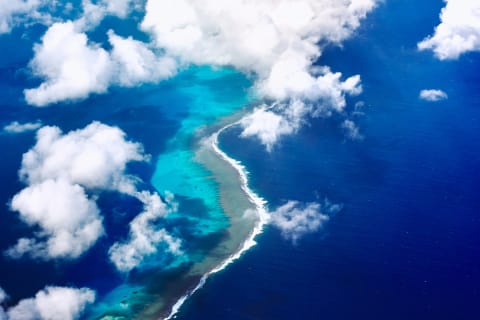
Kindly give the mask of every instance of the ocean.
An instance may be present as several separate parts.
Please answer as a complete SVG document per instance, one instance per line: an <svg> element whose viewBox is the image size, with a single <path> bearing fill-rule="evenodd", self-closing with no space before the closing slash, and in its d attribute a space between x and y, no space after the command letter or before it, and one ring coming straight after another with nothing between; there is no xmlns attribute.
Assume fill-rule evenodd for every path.
<svg viewBox="0 0 480 320"><path fill-rule="evenodd" d="M480 318L480 258L479 254L480 202L477 185L480 180L480 87L479 83L480 57L477 53L468 54L454 62L437 61L430 53L416 51L416 43L425 37L439 21L438 13L443 5L442 1L391 1L383 3L368 17L355 36L338 47L327 49L319 62L348 75L360 73L364 91L360 98L365 104L359 111L351 100L345 114L357 123L364 138L358 142L346 139L341 128L342 117L313 120L296 135L284 138L269 154L257 142L238 138L239 130L231 130L221 136L221 148L245 165L249 171L252 188L265 198L272 209L290 199L308 202L327 200L344 205L343 209L332 218L320 232L305 236L295 245L281 237L276 229L269 227L257 238L258 244L226 270L208 280L206 285L189 300L179 314L178 319L472 319ZM424 88L440 88L448 93L449 99L438 103L420 101L418 94Z"/></svg>
<svg viewBox="0 0 480 320"><path fill-rule="evenodd" d="M0 36L0 127L15 121L25 122L41 120L44 125L57 125L65 132L84 127L94 120L120 127L129 139L141 142L152 158L151 162L129 164L127 169L143 180L142 187L162 193L174 192L179 211L158 224L183 239L185 255L174 257L160 253L148 258L138 270L126 275L116 271L106 256L110 244L126 237L128 223L142 207L138 201L112 192L103 192L98 201L108 233L79 261L62 263L0 258L0 285L11 297L11 305L49 285L91 287L97 291L97 303L88 309L84 318L152 318L166 315L169 307L201 281L206 283L186 300L174 317L179 320L230 319L480 319L480 257L477 252L480 245L480 202L476 188L480 177L480 84L480 54L470 53L453 62L438 61L428 52L418 52L415 44L434 30L443 1L386 0L367 17L351 39L338 46L327 47L318 63L348 76L358 74L362 77L363 94L349 99L346 111L329 117L312 119L296 134L282 138L269 153L257 140L240 138L241 129L237 126L226 127L218 137L218 146L228 156L241 162L248 174L249 187L265 201L267 209L273 210L290 199L305 202L329 202L342 205L342 210L332 216L321 230L305 236L295 243L283 238L278 230L267 225L241 257L206 279L201 277L239 250L258 221L253 218L243 225L233 223L245 208L255 208L243 191L238 172L227 163L212 156L211 142L203 139L240 118L258 103L251 89L253 79L229 68L193 67L182 70L178 76L164 82L127 89L113 88L105 95L95 95L85 100L40 109L25 105L22 90L39 84L25 69L32 54L32 42L45 32L45 27L37 25ZM34 131L18 135L0 134L0 147L3 151L0 193L0 250L6 250L19 236L29 236L31 232L8 207L9 200L23 187L17 176L22 156L35 142ZM132 26L110 19L89 36L99 41L111 27L126 35ZM419 100L419 91L428 88L440 88L448 93L448 100L432 103ZM346 137L341 124L347 118L358 124L362 139L352 140ZM233 216L224 215L227 207Z"/></svg>

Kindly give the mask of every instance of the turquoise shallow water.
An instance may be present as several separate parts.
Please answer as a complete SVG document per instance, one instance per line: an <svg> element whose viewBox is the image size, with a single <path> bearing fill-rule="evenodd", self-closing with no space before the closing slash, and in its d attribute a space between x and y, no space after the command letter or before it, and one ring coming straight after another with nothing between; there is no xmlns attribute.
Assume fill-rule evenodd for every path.
<svg viewBox="0 0 480 320"><path fill-rule="evenodd" d="M201 221L197 221L199 227L197 231L202 234L208 234L222 229L228 226L228 221L219 203L219 194L218 185L211 172L205 169L195 158L195 145L201 137L208 134L207 128L222 118L238 111L249 104L252 98L247 90L249 83L247 79L234 70L228 69L213 69L205 66L204 68L195 68L187 72L188 80L182 81L180 86L176 86L175 90L177 94L187 96L189 103L186 116L181 122L181 126L177 133L167 144L167 150L159 155L151 182L160 193L167 191L186 198L200 200L205 207L207 215L202 217Z"/></svg>
<svg viewBox="0 0 480 320"><path fill-rule="evenodd" d="M164 195L167 191L174 194L179 205L179 209L165 218L160 224L168 229L170 233L182 239L183 255L178 256L162 253L147 258L138 269L127 276L124 283L106 295L90 314L89 318L119 319L132 318L147 319L167 315L172 305L182 296L197 285L203 275L209 272L238 250L251 232L255 224L256 217L243 217L244 211L254 207L241 188L238 173L226 162L216 156L212 149L204 144L203 140L224 125L249 108L254 99L249 90L251 83L246 77L231 69L215 69L208 67L196 67L185 71L169 83L161 86L159 92L149 98L152 104L155 96L161 101L166 97L170 107L167 111L172 117L181 118L180 125L176 133L168 140L164 151L156 157L155 168L151 183L160 194ZM230 203L236 203L235 207L225 205Z"/></svg>

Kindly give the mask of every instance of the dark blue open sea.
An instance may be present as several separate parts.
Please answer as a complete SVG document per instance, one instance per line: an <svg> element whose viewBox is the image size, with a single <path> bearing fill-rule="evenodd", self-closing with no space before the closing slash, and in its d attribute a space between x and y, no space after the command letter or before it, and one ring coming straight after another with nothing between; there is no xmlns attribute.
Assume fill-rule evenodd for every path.
<svg viewBox="0 0 480 320"><path fill-rule="evenodd" d="M370 14L352 38L339 47L327 47L318 63L348 76L361 74L364 93L349 102L344 114L313 119L296 134L284 138L269 153L257 140L240 138L241 129L236 125L223 132L219 140L220 149L244 164L249 173L250 187L266 200L272 210L290 200L322 202L326 199L343 206L320 231L306 235L295 244L283 238L278 230L268 225L256 239L257 244L227 268L209 277L205 285L188 299L175 318L179 320L323 319L328 320L370 319L381 320L429 319L470 320L480 319L480 103L480 53L465 54L457 61L439 61L429 52L418 52L415 44L429 34L438 23L443 0L385 0ZM209 171L188 160L193 132L200 127L211 125L226 116L251 107L251 79L233 70L192 67L171 80L129 89L111 88L108 94L92 96L81 102L63 103L47 108L33 108L25 103L22 92L41 83L28 72L27 65L32 56L32 46L46 30L45 26L33 25L0 37L0 129L12 121L27 122L41 120L44 125L57 125L65 132L84 127L94 120L120 127L130 139L141 142L152 157L151 163L131 164L127 170L143 179L143 189L176 192L180 211L190 213L190 220L180 216L165 219L161 226L186 241L187 262L176 270L175 263L162 256L155 257L127 276L116 271L105 255L111 244L127 236L129 221L142 209L138 201L112 192L102 194L98 200L108 233L79 261L63 263L9 259L0 254L0 285L10 296L12 305L49 285L95 288L100 305L89 309L85 318L114 314L129 318L141 308L132 297L132 310L122 311L119 305L136 293L150 303L158 296L175 297L198 282L198 277L187 278L188 269L196 260L204 258L228 237L224 230L229 223L218 204L218 185L211 181ZM10 198L24 187L17 176L23 154L35 143L35 132L18 135L0 134L1 165L0 176L0 251L4 251L20 237L32 235L32 229L19 221L18 216L7 208ZM111 18L89 36L99 42L110 27L122 36L131 27ZM440 88L448 94L448 100L431 103L420 100L417 94L425 88ZM359 126L363 139L353 141L345 137L341 124L347 117ZM181 175L170 175L165 166L184 154ZM183 191L180 183L198 178L200 189Z"/></svg>
<svg viewBox="0 0 480 320"><path fill-rule="evenodd" d="M297 135L286 138L269 154L256 143L238 138L239 130L232 130L222 136L221 147L233 157L243 161L249 171L252 187L268 200L272 208L290 199L309 201L326 198L333 202L343 204L343 210L333 217L321 233L305 236L296 246L284 240L275 229L267 228L258 239L258 244L227 270L212 277L204 288L192 297L177 319L480 319L480 198L478 190L480 179L480 54L469 54L454 62L439 62L431 54L416 51L416 43L425 37L439 21L438 12L443 5L443 1L421 1L387 0L372 13L352 40L345 42L343 48L330 48L319 61L345 74L361 74L364 92L360 98L365 102L364 115L355 115L351 104L346 112L357 122L364 137L362 141L345 140L340 127L340 121L334 118L314 120ZM420 89L438 87L447 92L450 99L437 103L428 103L417 99Z"/></svg>

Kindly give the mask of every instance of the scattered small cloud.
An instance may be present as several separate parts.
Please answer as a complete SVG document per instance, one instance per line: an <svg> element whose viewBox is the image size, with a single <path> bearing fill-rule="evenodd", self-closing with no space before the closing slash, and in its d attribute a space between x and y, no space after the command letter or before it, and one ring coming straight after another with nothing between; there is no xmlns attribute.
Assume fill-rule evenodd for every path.
<svg viewBox="0 0 480 320"><path fill-rule="evenodd" d="M253 136L258 138L262 144L264 144L268 151L271 151L274 145L281 136L290 134L296 130L297 130L297 126L293 124L284 117L271 111L266 110L264 106L263 108L258 108L253 112L243 118L240 122L240 126L244 127L240 137L251 137Z"/></svg>
<svg viewBox="0 0 480 320"><path fill-rule="evenodd" d="M352 121L347 119L341 124L341 127L344 131L345 135L348 139L358 141L358 140L362 140L364 138L356 124Z"/></svg>
<svg viewBox="0 0 480 320"><path fill-rule="evenodd" d="M16 245L7 250L6 254L12 258L18 258L24 255L42 259L46 258L51 259L60 258L73 259L78 257L95 243L104 232L102 221L99 210L95 202L87 197L84 190L81 186L73 184L65 180L48 180L35 184L24 189L14 197L11 203L11 209L19 212L22 220L30 226L37 226L42 230L41 235L34 239L24 238L19 239Z"/></svg>
<svg viewBox="0 0 480 320"><path fill-rule="evenodd" d="M31 131L34 131L38 129L42 126L42 123L39 121L36 122L20 123L18 121L14 121L4 127L3 131L10 134L18 134Z"/></svg>
<svg viewBox="0 0 480 320"><path fill-rule="evenodd" d="M52 20L49 14L40 11L41 8L48 5L52 5L52 1L44 0L9 0L0 2L0 34L9 33L15 26L32 20L40 22L46 22Z"/></svg>
<svg viewBox="0 0 480 320"><path fill-rule="evenodd" d="M419 98L423 100L431 102L435 102L448 99L448 96L444 91L436 89L425 89L420 91Z"/></svg>
<svg viewBox="0 0 480 320"><path fill-rule="evenodd" d="M441 23L436 27L433 35L426 38L418 44L418 50L432 50L437 58L441 60L454 59L458 59L461 54L473 51L480 51L480 2L471 0L445 0L446 4L442 10L440 16Z"/></svg>
<svg viewBox="0 0 480 320"><path fill-rule="evenodd" d="M31 23L41 23L49 26L55 22L59 22L63 19L54 16L53 12L57 11L72 14L73 5L71 2L63 1L39 0L9 0L1 2L0 19L0 35L8 33L14 28L19 25L27 25ZM126 18L133 10L139 10L144 0L81 0L81 9L77 16L75 23L78 29L86 31L95 29L102 21L106 16L115 16L122 19Z"/></svg>
<svg viewBox="0 0 480 320"><path fill-rule="evenodd" d="M28 319L51 320L71 320L78 319L82 314L87 306L91 304L95 301L96 295L93 290L86 288L79 288L61 287L47 286L46 288L36 293L35 297L21 300L15 305L5 310L4 308L0 306L0 319L5 320L24 320ZM4 291L0 287L0 293Z"/></svg>
<svg viewBox="0 0 480 320"><path fill-rule="evenodd" d="M142 0L100 0L93 2L90 0L82 0L82 5L83 13L75 22L76 27L81 30L92 30L96 28L106 16L115 16L119 18L126 18L131 11L135 9Z"/></svg>
<svg viewBox="0 0 480 320"><path fill-rule="evenodd" d="M290 200L285 204L279 207L274 211L270 213L271 217L270 223L281 231L283 237L295 243L304 235L318 231L330 218L329 216L336 213L341 210L342 206L337 204L332 204L327 200L323 205L319 203L309 203L303 204L297 201Z"/></svg>
<svg viewBox="0 0 480 320"><path fill-rule="evenodd" d="M164 203L157 194L153 194L144 191L137 196L142 199L144 206L143 212L136 216L130 223L130 229L128 241L114 243L109 250L109 256L111 261L120 272L128 272L135 268L148 256L157 253L160 243L165 243L171 253L178 255L182 253L180 240L173 237L165 230L155 226L155 222L169 213L176 210L176 206L173 200L173 195L168 194Z"/></svg>

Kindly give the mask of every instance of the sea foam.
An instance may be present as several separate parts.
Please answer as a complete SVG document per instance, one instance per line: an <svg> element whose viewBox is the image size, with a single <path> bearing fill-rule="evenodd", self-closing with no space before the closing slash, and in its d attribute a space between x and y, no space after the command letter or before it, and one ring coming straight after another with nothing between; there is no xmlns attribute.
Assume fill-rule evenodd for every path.
<svg viewBox="0 0 480 320"><path fill-rule="evenodd" d="M241 187L247 196L250 202L254 205L258 220L248 237L240 248L217 266L202 276L197 286L181 297L173 306L169 316L165 318L167 320L172 319L178 312L181 307L189 297L193 295L196 291L203 287L209 276L222 270L223 270L230 264L239 258L247 251L251 248L256 245L255 237L262 232L264 226L269 220L269 216L266 207L267 202L253 191L249 186L248 176L248 172L245 167L241 162L230 157L223 151L220 149L218 139L219 135L225 130L238 124L239 120L223 127L213 134L205 139L203 141L204 146L212 150L218 157L226 162L235 169L241 182Z"/></svg>

